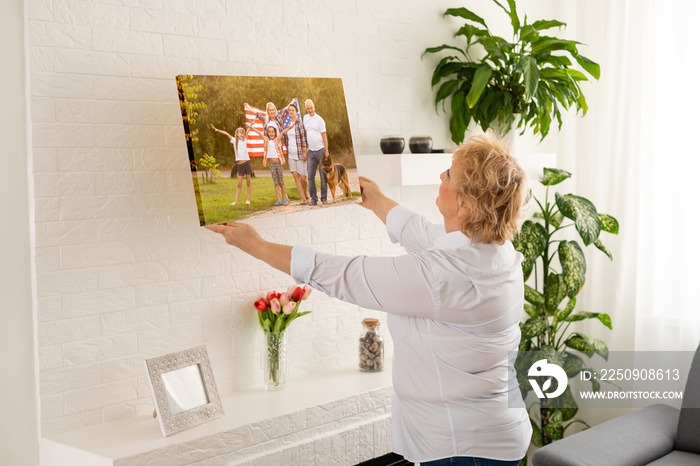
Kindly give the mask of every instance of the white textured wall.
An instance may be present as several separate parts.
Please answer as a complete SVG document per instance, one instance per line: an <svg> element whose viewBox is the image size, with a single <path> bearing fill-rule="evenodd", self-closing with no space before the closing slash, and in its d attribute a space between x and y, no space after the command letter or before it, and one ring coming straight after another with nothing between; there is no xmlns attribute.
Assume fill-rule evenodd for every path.
<svg viewBox="0 0 700 466"><path fill-rule="evenodd" d="M28 34L35 217L37 331L42 430L44 435L150 412L152 405L142 359L202 344L208 346L220 391L226 393L258 383L257 322L251 303L267 289L286 289L292 280L222 244L221 238L199 228L174 78L178 74L203 74L342 77L357 153L376 152L381 134L406 132L410 123L411 63L417 56L411 45L413 6L400 1L256 2L233 0L126 0L122 1L28 0ZM347 254L384 254L397 252L387 242L380 223L360 207L348 207L255 221L265 237L289 243L312 244L325 251ZM292 379L354 361L361 318L372 314L315 293L305 307L315 311L291 326ZM420 8L437 15L431 7Z"/></svg>
<svg viewBox="0 0 700 466"><path fill-rule="evenodd" d="M4 163L6 176L0 186L0 280L0 362L2 366L2 382L0 386L0 397L2 404L0 419L0 464L31 466L38 463L39 451L37 415L32 299L30 239L31 235L30 173L27 160L28 136L26 93L27 74L25 70L23 0L11 0L3 3L3 11L0 17L0 50L2 58L2 71L0 75L0 88L6 90L0 115L0 138L3 142L1 156Z"/></svg>
<svg viewBox="0 0 700 466"><path fill-rule="evenodd" d="M355 147L360 154L377 152L381 135L432 134L436 146L451 149L444 116L434 112L430 87L431 61L418 58L426 47L449 41L453 30L440 16L452 3L392 0L272 1L263 3L239 0L25 0L30 89L32 174L34 208L38 368L42 431L44 435L149 412L153 408L141 360L204 343L208 346L219 388L224 393L251 386L260 378L255 338L259 331L251 304L266 289L284 289L292 282L283 275L221 244L221 240L198 226L174 78L178 74L201 74L342 77ZM398 251L387 242L381 225L364 209L347 207L255 221L265 237L287 243L312 244L323 250L344 254L392 254ZM371 314L315 293L307 306L315 312L292 325L292 379L354 361L360 319ZM423 191L389 193L418 204L433 203ZM486 0L472 6L489 18L499 15ZM526 2L538 8L533 17L552 8L552 0Z"/></svg>

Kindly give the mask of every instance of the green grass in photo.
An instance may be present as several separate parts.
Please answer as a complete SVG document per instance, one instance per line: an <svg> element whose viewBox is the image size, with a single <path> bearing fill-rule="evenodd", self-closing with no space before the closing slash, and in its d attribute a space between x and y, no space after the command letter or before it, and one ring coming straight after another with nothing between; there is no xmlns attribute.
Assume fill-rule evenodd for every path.
<svg viewBox="0 0 700 466"><path fill-rule="evenodd" d="M244 219L256 212L273 209L277 199L272 179L271 177L251 177L251 204L246 206L247 188L245 177L242 184L239 200L236 206L229 205L235 200L238 178L214 177L214 183L202 183L201 176L197 182L200 192L201 206L204 213L205 224L213 224ZM287 195L290 201L299 201L300 197L293 176L284 176L287 191ZM316 178L317 186L321 181Z"/></svg>

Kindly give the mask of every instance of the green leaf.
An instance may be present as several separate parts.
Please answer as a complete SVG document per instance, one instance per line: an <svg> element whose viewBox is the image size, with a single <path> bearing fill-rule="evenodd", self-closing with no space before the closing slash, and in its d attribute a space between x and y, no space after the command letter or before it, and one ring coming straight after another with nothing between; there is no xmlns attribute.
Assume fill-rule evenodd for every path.
<svg viewBox="0 0 700 466"><path fill-rule="evenodd" d="M578 54L576 47L576 44L580 44L580 42L567 40L544 36L541 36L538 40L534 41L531 53L536 54L543 52L549 52L555 50L566 50L574 56Z"/></svg>
<svg viewBox="0 0 700 466"><path fill-rule="evenodd" d="M556 20L539 20L532 23L533 28L537 30L543 30L555 27L559 27L566 26L566 23L561 22Z"/></svg>
<svg viewBox="0 0 700 466"><path fill-rule="evenodd" d="M515 0L508 0L510 11L508 11L511 20L512 28L513 26L514 36L519 31L520 27L520 22L519 18L517 14Z"/></svg>
<svg viewBox="0 0 700 466"><path fill-rule="evenodd" d="M585 257L578 243L574 241L563 241L559 243L558 251L558 255L560 263L562 267L562 273L564 284L566 288L566 295L570 298L576 297L585 282L586 270L586 264Z"/></svg>
<svg viewBox="0 0 700 466"><path fill-rule="evenodd" d="M536 318L540 316L540 312L539 312L538 308L529 303L525 303L524 306L524 311L532 318Z"/></svg>
<svg viewBox="0 0 700 466"><path fill-rule="evenodd" d="M585 346L581 345L580 341L583 341L587 350L583 351L577 348L574 348L565 342L566 345L573 348L583 352L587 354L592 353L588 356L591 357L593 352L598 354L602 357L607 361L608 359L609 351L607 346L602 340L583 334L576 332L571 336L567 342L573 339L577 339L578 345Z"/></svg>
<svg viewBox="0 0 700 466"><path fill-rule="evenodd" d="M593 243L599 236L601 229L601 222L595 207L590 201L582 197L571 194L563 195L556 193L555 198L560 212L566 217L574 221L575 226L585 245L587 246Z"/></svg>
<svg viewBox="0 0 700 466"><path fill-rule="evenodd" d="M472 85L467 96L467 105L471 108L474 106L481 96L493 73L492 68L487 64L482 64L476 71Z"/></svg>
<svg viewBox="0 0 700 466"><path fill-rule="evenodd" d="M614 260L611 252L606 249L608 248L605 247L600 239L596 239L594 243L595 247L602 251L603 252L608 256L610 260Z"/></svg>
<svg viewBox="0 0 700 466"><path fill-rule="evenodd" d="M597 80L600 78L600 66L596 63L585 57L581 55L575 55L575 58L581 67Z"/></svg>
<svg viewBox="0 0 700 466"><path fill-rule="evenodd" d="M537 32L532 25L526 25L524 24L521 29L520 31L520 35L521 41L527 43L529 42L536 36Z"/></svg>
<svg viewBox="0 0 700 466"><path fill-rule="evenodd" d="M546 186L550 186L558 184L572 176L572 174L565 170L553 168L546 168L546 166L543 170L543 177L541 183Z"/></svg>
<svg viewBox="0 0 700 466"><path fill-rule="evenodd" d="M572 353L565 352L565 360L563 368L569 378L576 377L574 376L578 375L585 365L582 359L578 356Z"/></svg>
<svg viewBox="0 0 700 466"><path fill-rule="evenodd" d="M453 129L451 121L451 130L455 136L455 134L463 138L466 130L471 119L471 111L466 104L466 95L460 91L457 91L452 97L451 110L452 108L452 116L455 121L455 126Z"/></svg>
<svg viewBox="0 0 700 466"><path fill-rule="evenodd" d="M562 276L555 273L550 273L547 277L544 290L545 304L547 315L554 315L559 305L566 296L566 290Z"/></svg>
<svg viewBox="0 0 700 466"><path fill-rule="evenodd" d="M539 82L540 76L537 62L533 56L525 56L520 61L520 65L523 70L523 75L525 86L525 96L528 100L532 99Z"/></svg>
<svg viewBox="0 0 700 466"><path fill-rule="evenodd" d="M532 444L536 447L543 447L543 442L542 433L539 427L535 421L531 417L530 420L532 427L532 433L531 440Z"/></svg>
<svg viewBox="0 0 700 466"><path fill-rule="evenodd" d="M461 72L466 68L464 63L459 61L453 61L458 60L457 57L451 56L447 56L442 59L435 68L431 81L431 87L435 87L440 81L456 73L461 77Z"/></svg>
<svg viewBox="0 0 700 466"><path fill-rule="evenodd" d="M481 37L489 35L488 31L469 24L465 24L455 33L455 37L462 35L466 37L468 43L471 43L471 37Z"/></svg>
<svg viewBox="0 0 700 466"><path fill-rule="evenodd" d="M612 329L612 325L610 316L605 313L581 312L577 313L569 316L561 320L573 322L587 319L596 318L601 321L604 325L611 329Z"/></svg>
<svg viewBox="0 0 700 466"><path fill-rule="evenodd" d="M540 318L531 318L521 325L521 339L530 339L544 334L547 330L547 325L546 321Z"/></svg>
<svg viewBox="0 0 700 466"><path fill-rule="evenodd" d="M563 416L560 410L555 410L553 414L552 413L550 417L547 424L544 429L544 432L547 437L553 440L560 440L563 436L563 429L562 422Z"/></svg>
<svg viewBox="0 0 700 466"><path fill-rule="evenodd" d="M582 93L579 93L576 98L577 108L582 110L582 114L585 116L588 110L588 107L586 102L585 97Z"/></svg>
<svg viewBox="0 0 700 466"><path fill-rule="evenodd" d="M544 296L533 288L526 284L524 287L525 291L524 292L524 297L526 301L538 307L544 305Z"/></svg>
<svg viewBox="0 0 700 466"><path fill-rule="evenodd" d="M573 69L567 69L566 72L573 80L578 81L586 81L588 80L586 76L584 74L577 70Z"/></svg>
<svg viewBox="0 0 700 466"><path fill-rule="evenodd" d="M421 60L425 55L425 54L432 53L436 53L447 49L454 50L459 52L466 57L466 55L465 51L458 47L446 44L442 44L442 45L434 47L426 48L426 49L421 56Z"/></svg>
<svg viewBox="0 0 700 466"><path fill-rule="evenodd" d="M556 212L550 219L550 224L556 228L558 228L561 224L564 218L564 217L560 212Z"/></svg>
<svg viewBox="0 0 700 466"><path fill-rule="evenodd" d="M462 8L451 8L446 11L443 15L443 17L447 15L458 17L461 17L467 20L475 22L481 24L485 27L488 28L484 20L479 16L475 14L469 10L465 8L461 7Z"/></svg>
<svg viewBox="0 0 700 466"><path fill-rule="evenodd" d="M589 358L593 356L595 352L591 346L584 339L574 334L563 343L568 347L586 354Z"/></svg>
<svg viewBox="0 0 700 466"><path fill-rule="evenodd" d="M460 82L457 80L451 80L443 83L440 87L437 93L435 100L436 109L439 102L445 99L452 94L455 89Z"/></svg>
<svg viewBox="0 0 700 466"><path fill-rule="evenodd" d="M569 300L563 310L559 312L558 316L558 320L563 321L565 321L567 317L571 314L576 305L576 298L569 298Z"/></svg>
<svg viewBox="0 0 700 466"><path fill-rule="evenodd" d="M537 258L544 252L547 239L547 235L543 225L527 220L523 224L519 233L514 240L514 245L515 249L523 254L524 258L522 265L524 280L527 280L531 273Z"/></svg>
<svg viewBox="0 0 700 466"><path fill-rule="evenodd" d="M562 421L567 421L574 417L578 411L578 406L576 401L571 392L571 387L567 387L565 391L557 400L558 404L563 407L558 409L562 414Z"/></svg>
<svg viewBox="0 0 700 466"><path fill-rule="evenodd" d="M548 63L554 65L558 67L567 67L572 65L571 61L568 57L561 55L549 55L545 57L547 58L538 59L538 62L543 63Z"/></svg>
<svg viewBox="0 0 700 466"><path fill-rule="evenodd" d="M619 234L619 224L617 220L613 217L609 215L605 214L599 214L599 218L601 223L601 230L614 234Z"/></svg>
<svg viewBox="0 0 700 466"><path fill-rule="evenodd" d="M269 319L265 319L263 322L263 327L262 327L264 331L268 332L270 331L271 323Z"/></svg>

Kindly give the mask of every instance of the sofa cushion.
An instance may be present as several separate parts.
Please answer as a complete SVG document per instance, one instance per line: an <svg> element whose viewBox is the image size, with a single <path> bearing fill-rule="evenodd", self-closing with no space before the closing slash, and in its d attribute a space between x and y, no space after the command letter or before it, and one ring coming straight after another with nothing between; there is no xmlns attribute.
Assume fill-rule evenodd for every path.
<svg viewBox="0 0 700 466"><path fill-rule="evenodd" d="M678 424L676 441L675 445L676 449L696 453L700 453L700 407L700 370L700 345L692 361L686 386L683 395L683 402Z"/></svg>
<svg viewBox="0 0 700 466"><path fill-rule="evenodd" d="M678 423L678 409L663 404L656 404L648 407L608 421L589 429L559 440L540 449L533 455L532 462L535 466L625 466L649 463L671 452L674 447L674 440Z"/></svg>
<svg viewBox="0 0 700 466"><path fill-rule="evenodd" d="M661 458L650 463L646 466L697 466L700 462L700 455L683 451L675 450Z"/></svg>

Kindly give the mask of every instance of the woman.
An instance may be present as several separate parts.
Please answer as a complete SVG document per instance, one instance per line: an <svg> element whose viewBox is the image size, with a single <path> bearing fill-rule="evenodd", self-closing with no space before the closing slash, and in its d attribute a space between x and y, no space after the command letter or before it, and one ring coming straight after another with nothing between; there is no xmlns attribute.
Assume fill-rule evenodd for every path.
<svg viewBox="0 0 700 466"><path fill-rule="evenodd" d="M436 203L444 219L444 226L434 224L385 197L374 182L361 177L362 206L370 209L386 224L389 237L403 246L409 254L395 257L343 257L317 252L305 246L292 247L264 241L250 225L239 223L206 227L225 236L227 242L331 296L368 308L387 312L389 329L394 343L393 375L392 430L394 450L410 461L428 465L454 464L516 466L526 453L532 430L526 408L509 408L508 400L520 397L516 382L510 390L508 380L516 375L508 365L508 351L517 351L520 338L519 322L523 309L522 255L515 251L509 239L515 234L526 187L524 173L505 146L487 136L472 137L454 153L451 167L443 173Z"/></svg>
<svg viewBox="0 0 700 466"><path fill-rule="evenodd" d="M286 135L287 157L290 169L295 181L297 189L300 195L302 204L307 204L309 201L307 193L307 154L308 146L306 130L302 121L298 116L298 112L297 108L294 104L290 104L280 116L283 118L288 114L291 120L288 128L290 128Z"/></svg>

